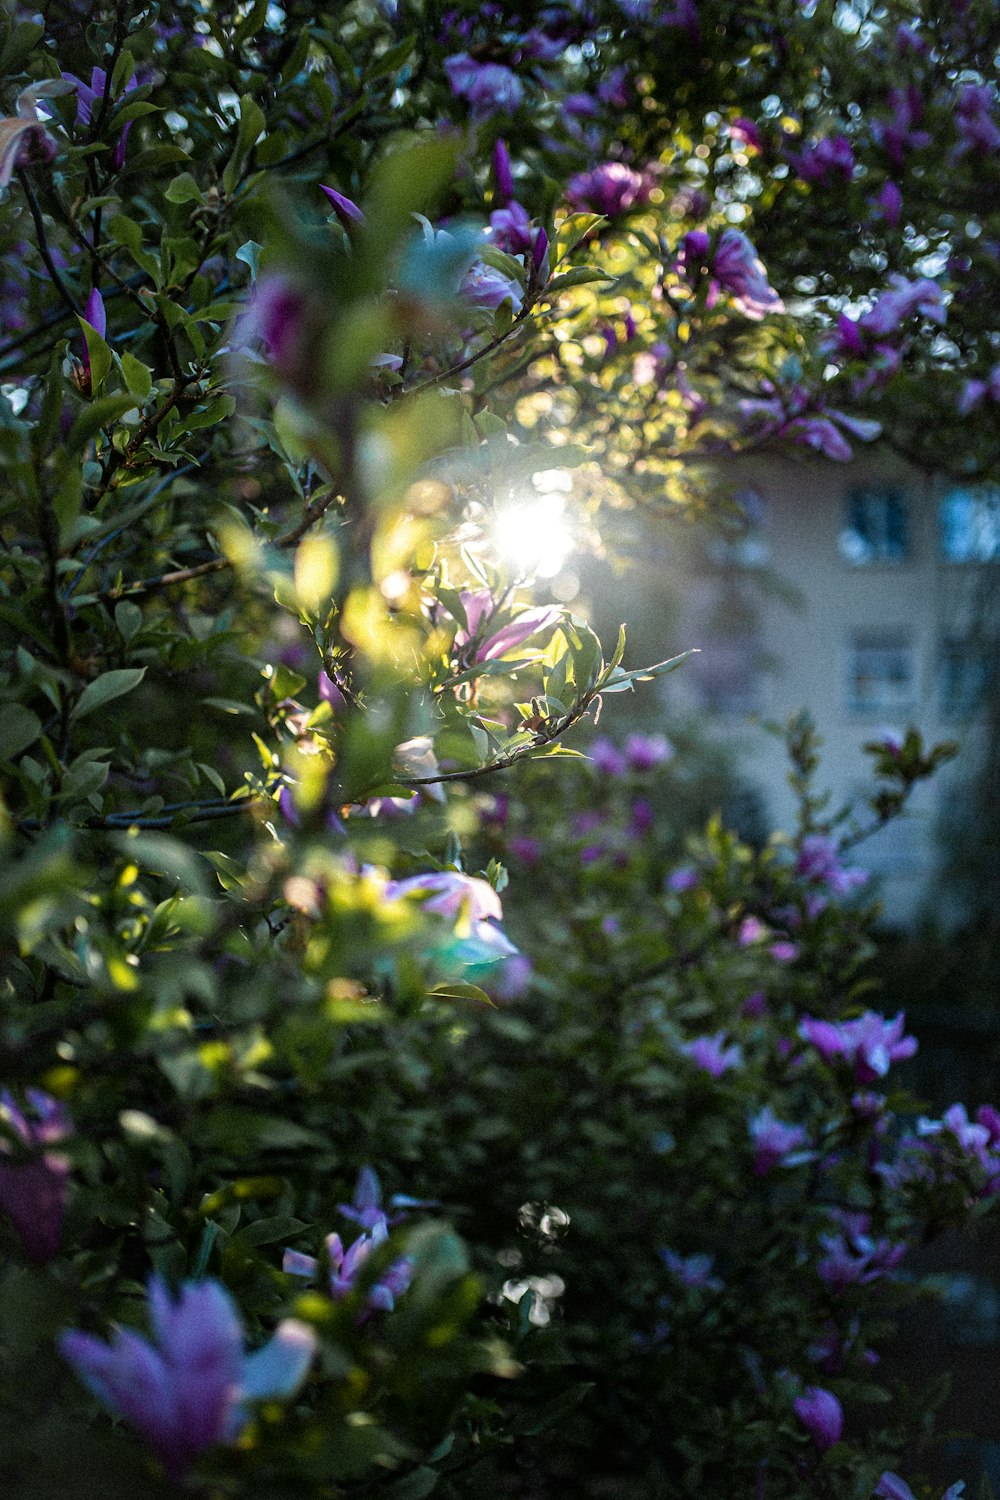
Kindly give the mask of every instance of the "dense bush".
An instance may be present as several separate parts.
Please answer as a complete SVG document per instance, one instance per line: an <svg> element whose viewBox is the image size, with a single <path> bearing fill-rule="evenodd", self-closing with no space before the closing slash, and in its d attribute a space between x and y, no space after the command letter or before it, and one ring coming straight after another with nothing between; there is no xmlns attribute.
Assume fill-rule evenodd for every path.
<svg viewBox="0 0 1000 1500"><path fill-rule="evenodd" d="M0 30L2 238L2 762L0 1216L4 1494L283 1496L523 1494L903 1497L919 1462L926 1404L880 1386L876 1359L908 1245L987 1210L1000 1180L1000 1116L918 1119L885 1078L915 1044L860 979L868 938L850 849L895 815L948 749L877 739L868 805L834 815L813 788L817 749L807 721L788 727L800 826L750 849L705 810L697 746L607 729L622 694L683 664L682 642L645 670L600 643L558 582L559 557L622 506L725 505L724 456L777 443L839 460L878 433L947 465L960 422L969 470L989 475L996 456L996 368L982 289L996 283L994 9L989 0L901 6L565 0L530 12L508 4L151 4L7 6ZM563 738L602 711L588 762Z"/></svg>

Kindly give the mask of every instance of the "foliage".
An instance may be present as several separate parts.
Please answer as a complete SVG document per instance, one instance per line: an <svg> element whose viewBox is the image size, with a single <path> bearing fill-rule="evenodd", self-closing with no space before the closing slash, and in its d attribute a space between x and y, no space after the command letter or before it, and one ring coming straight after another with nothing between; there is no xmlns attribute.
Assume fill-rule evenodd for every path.
<svg viewBox="0 0 1000 1500"><path fill-rule="evenodd" d="M892 815L947 752L907 738L875 744L869 824L829 814L814 793L815 739L804 721L789 730L803 819L794 836L751 851L715 819L689 842L705 796L694 751L646 784L668 749L657 738L592 747L594 772L563 738L608 702L683 665L683 649L642 668L545 590L548 512L598 528L610 506L698 504L729 453L780 442L841 459L878 432L937 457L927 413L949 402L979 473L996 465L993 351L977 290L995 267L992 4L917 5L554 3L531 15L510 4L155 4L50 0L39 12L7 4L0 26L0 307L2 822L0 1032L3 1480L9 1494L287 1496L592 1492L868 1496L886 1463L913 1450L912 1410L862 1428L857 1409L887 1401L870 1364L905 1243L982 1212L996 1187L1000 1122L992 1111L904 1127L906 1100L873 1089L912 1041L866 1007L864 919L838 902L859 879L843 851ZM864 236L843 256L844 227L864 212ZM941 151L928 171L925 113ZM510 865L511 931L499 925Z"/></svg>

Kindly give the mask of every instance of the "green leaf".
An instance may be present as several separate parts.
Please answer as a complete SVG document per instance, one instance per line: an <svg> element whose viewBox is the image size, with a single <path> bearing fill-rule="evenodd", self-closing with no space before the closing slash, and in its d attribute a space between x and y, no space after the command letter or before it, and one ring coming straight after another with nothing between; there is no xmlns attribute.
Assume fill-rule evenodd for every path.
<svg viewBox="0 0 1000 1500"><path fill-rule="evenodd" d="M89 404L79 413L72 425L67 442L70 452L79 450L103 428L109 427L128 411L135 408L135 398L130 394L104 397Z"/></svg>
<svg viewBox="0 0 1000 1500"><path fill-rule="evenodd" d="M112 365L112 355L108 344L92 325L79 315L78 319L85 338L90 365L91 377L91 393L98 396L102 390Z"/></svg>
<svg viewBox="0 0 1000 1500"><path fill-rule="evenodd" d="M426 1466L421 1466L382 1489L382 1494L389 1500L423 1500L436 1489L440 1475L438 1471Z"/></svg>
<svg viewBox="0 0 1000 1500"><path fill-rule="evenodd" d="M235 259L245 264L250 268L251 276L251 282L255 282L259 271L259 258L263 245L251 239L246 241L235 251Z"/></svg>
<svg viewBox="0 0 1000 1500"><path fill-rule="evenodd" d="M572 287L595 282L614 282L617 278L592 267L577 267L557 276L548 282L545 289L547 295L555 293Z"/></svg>
<svg viewBox="0 0 1000 1500"><path fill-rule="evenodd" d="M415 32L388 49L364 72L364 79L368 81L391 76L399 72L408 59L414 48L417 38Z"/></svg>
<svg viewBox="0 0 1000 1500"><path fill-rule="evenodd" d="M478 986L470 983L460 982L445 982L429 992L431 997L436 999L454 1001L472 1001L490 1006L495 1008L494 1003L488 994Z"/></svg>
<svg viewBox="0 0 1000 1500"><path fill-rule="evenodd" d="M140 401L145 400L151 394L153 386L151 370L134 356L127 352L123 352L119 357L123 377L130 392Z"/></svg>
<svg viewBox="0 0 1000 1500"><path fill-rule="evenodd" d="M160 286L160 267L158 258L143 248L143 237L140 225L123 215L112 216L108 224L109 232L129 253L138 266L152 276L157 285Z"/></svg>
<svg viewBox="0 0 1000 1500"><path fill-rule="evenodd" d="M281 1215L260 1219L240 1230L234 1235L231 1243L235 1246L251 1247L265 1245L292 1238L308 1227L307 1222L288 1215Z"/></svg>
<svg viewBox="0 0 1000 1500"><path fill-rule="evenodd" d="M42 727L41 721L33 711L17 703L7 703L0 710L0 761L10 761L33 743L41 733Z"/></svg>
<svg viewBox="0 0 1000 1500"><path fill-rule="evenodd" d="M194 177L188 172L183 172L173 179L165 191L165 197L170 203L181 204L203 201L203 193Z"/></svg>
<svg viewBox="0 0 1000 1500"><path fill-rule="evenodd" d="M133 668L115 669L103 674L85 687L79 699L70 714L70 720L75 721L80 719L133 690L142 680L145 674L146 668Z"/></svg>

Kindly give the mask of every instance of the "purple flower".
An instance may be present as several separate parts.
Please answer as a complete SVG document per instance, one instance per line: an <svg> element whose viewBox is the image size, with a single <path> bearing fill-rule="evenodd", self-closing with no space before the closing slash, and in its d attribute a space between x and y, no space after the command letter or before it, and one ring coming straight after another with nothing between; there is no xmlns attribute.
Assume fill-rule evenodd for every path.
<svg viewBox="0 0 1000 1500"><path fill-rule="evenodd" d="M730 122L729 131L730 138L760 153L764 148L764 140L761 132L756 123L744 117L740 117Z"/></svg>
<svg viewBox="0 0 1000 1500"><path fill-rule="evenodd" d="M629 769L635 772L647 772L671 759L674 753L673 748L665 736L661 734L651 735L631 734L626 737L624 752Z"/></svg>
<svg viewBox="0 0 1000 1500"><path fill-rule="evenodd" d="M68 1190L69 1164L65 1155L50 1148L72 1134L72 1121L67 1109L43 1091L26 1089L26 1098L32 1113L26 1113L19 1108L10 1092L5 1089L0 1092L0 1119L16 1137L24 1151L15 1153L7 1139L0 1137L0 1209L15 1227L30 1259L39 1264L49 1261L58 1253Z"/></svg>
<svg viewBox="0 0 1000 1500"><path fill-rule="evenodd" d="M768 952L775 961L782 963L789 963L795 961L799 955L799 948L797 944L787 940L779 940L769 945Z"/></svg>
<svg viewBox="0 0 1000 1500"><path fill-rule="evenodd" d="M75 75L64 71L62 75L63 79L74 85L77 93L77 107L76 124L92 126L94 107L100 104L104 97L107 84L107 75L105 69L95 66L92 70L91 82L89 86ZM125 124L112 154L112 165L115 170L120 170L124 164L127 141L132 125L131 120ZM126 93L138 86L138 78L133 76L125 86Z"/></svg>
<svg viewBox="0 0 1000 1500"><path fill-rule="evenodd" d="M711 271L720 286L732 294L736 305L748 318L759 320L769 313L784 312L784 305L778 293L767 281L767 273L752 243L744 233L734 228L726 228L719 239L711 263Z"/></svg>
<svg viewBox="0 0 1000 1500"><path fill-rule="evenodd" d="M264 345L271 365L282 380L297 388L308 388L312 375L312 352L315 332L313 311L308 297L303 289L281 274L263 274L255 285L251 299L240 321L240 336L244 339L259 338Z"/></svg>
<svg viewBox="0 0 1000 1500"><path fill-rule="evenodd" d="M357 1278L372 1253L389 1239L385 1216L373 1221L370 1231L362 1234L345 1250L339 1235L334 1232L325 1238L329 1294L337 1301L355 1291ZM377 1310L393 1311L397 1297L408 1289L413 1276L413 1261L406 1256L397 1258L367 1290L364 1317ZM282 1269L286 1274L314 1278L319 1272L319 1259L287 1249L283 1258Z"/></svg>
<svg viewBox="0 0 1000 1500"><path fill-rule="evenodd" d="M817 1049L826 1062L842 1058L853 1067L855 1079L861 1084L872 1084L887 1074L891 1063L914 1056L918 1046L916 1038L904 1036L905 1014L901 1011L891 1021L875 1011L866 1011L857 1019L836 1023L805 1016L798 1027L798 1035Z"/></svg>
<svg viewBox="0 0 1000 1500"><path fill-rule="evenodd" d="M511 200L505 206L492 212L490 216L490 241L500 249L512 255L528 254L533 248L536 236L526 209L518 202Z"/></svg>
<svg viewBox="0 0 1000 1500"><path fill-rule="evenodd" d="M970 1122L965 1105L957 1103L947 1109L940 1120L933 1120L926 1117L919 1118L916 1127L918 1136L926 1137L947 1132L953 1136L962 1150L974 1158L986 1169L997 1164L990 1162L987 1152L992 1143L990 1130L985 1124Z"/></svg>
<svg viewBox="0 0 1000 1500"><path fill-rule="evenodd" d="M503 657L532 637L552 627L561 619L561 609L555 606L544 606L521 611L513 620L486 638L477 648L473 660L478 663Z"/></svg>
<svg viewBox="0 0 1000 1500"><path fill-rule="evenodd" d="M659 1257L668 1271L686 1288L710 1291L722 1291L724 1284L720 1278L711 1274L714 1258L710 1255L702 1253L684 1257L669 1248L661 1248L658 1252Z"/></svg>
<svg viewBox="0 0 1000 1500"><path fill-rule="evenodd" d="M794 1410L811 1435L821 1454L840 1440L843 1427L843 1412L839 1401L831 1392L819 1387L807 1387L804 1393L794 1401Z"/></svg>
<svg viewBox="0 0 1000 1500"><path fill-rule="evenodd" d="M366 223L365 216L361 209L352 200L331 187L320 184L320 189L328 199L336 216L346 233Z"/></svg>
<svg viewBox="0 0 1000 1500"><path fill-rule="evenodd" d="M836 1291L842 1291L851 1284L867 1285L890 1274L905 1256L908 1247L904 1242L894 1243L884 1237L876 1240L871 1237L869 1216L863 1215L844 1215L845 1231L835 1235L820 1235L819 1244L824 1253L817 1264L817 1272L823 1281Z"/></svg>
<svg viewBox="0 0 1000 1500"><path fill-rule="evenodd" d="M628 770L628 763L624 754L610 741L602 737L592 741L589 752L590 757L598 771L603 775L615 778L625 775Z"/></svg>
<svg viewBox="0 0 1000 1500"><path fill-rule="evenodd" d="M621 162L607 162L569 178L566 189L566 200L575 211L592 211L613 220L648 202L650 184L644 176Z"/></svg>
<svg viewBox="0 0 1000 1500"><path fill-rule="evenodd" d="M955 154L957 158L970 150L980 154L996 153L1000 145L1000 130L992 114L994 101L992 90L986 85L967 84L961 89L956 110L956 123L961 139Z"/></svg>
<svg viewBox="0 0 1000 1500"><path fill-rule="evenodd" d="M466 99L471 106L471 116L474 121L482 121L499 112L513 115L523 102L524 90L522 83L509 67L495 63L478 63L466 53L459 53L445 59L444 66L450 87L455 95Z"/></svg>
<svg viewBox="0 0 1000 1500"><path fill-rule="evenodd" d="M838 175L850 182L855 166L855 158L849 139L838 133L810 144L798 155L789 156L789 163L803 180L828 187Z"/></svg>
<svg viewBox="0 0 1000 1500"><path fill-rule="evenodd" d="M803 838L795 866L795 874L806 880L825 885L835 894L840 895L866 883L869 877L868 872L858 867L843 867L839 861L839 850L834 840L823 834L810 834Z"/></svg>
<svg viewBox="0 0 1000 1500"><path fill-rule="evenodd" d="M751 915L743 919L738 930L737 937L738 945L742 948L751 946L764 940L770 934L767 926L756 917Z"/></svg>
<svg viewBox="0 0 1000 1500"><path fill-rule="evenodd" d="M743 1053L741 1047L736 1044L726 1045L726 1035L723 1030L711 1036L702 1036L680 1046L679 1051L692 1060L696 1066L710 1074L713 1079L719 1079L729 1068L740 1068L743 1064Z"/></svg>
<svg viewBox="0 0 1000 1500"><path fill-rule="evenodd" d="M912 316L919 315L942 326L947 319L940 286L926 278L911 282L897 273L889 276L890 288L881 292L873 307L859 319L859 327L878 338L897 333L904 322Z"/></svg>
<svg viewBox="0 0 1000 1500"><path fill-rule="evenodd" d="M898 224L902 212L903 202L902 194L896 183L891 179L887 179L883 186L874 199L870 200L874 210L891 227L895 228Z"/></svg>
<svg viewBox="0 0 1000 1500"><path fill-rule="evenodd" d="M531 868L541 865L545 851L545 844L539 839L525 835L515 835L510 838L508 845L509 853Z"/></svg>
<svg viewBox="0 0 1000 1500"><path fill-rule="evenodd" d="M423 899L424 909L454 920L465 919L474 923L502 917L502 905L496 891L486 881L454 871L429 872L390 882L385 887L386 899L393 900L414 896Z"/></svg>
<svg viewBox="0 0 1000 1500"><path fill-rule="evenodd" d="M352 1204L337 1204L338 1211L345 1217L357 1223L366 1231L371 1231L378 1225L385 1226L392 1222L381 1207L382 1199L381 1186L377 1175L371 1167L363 1166L359 1172Z"/></svg>
<svg viewBox="0 0 1000 1500"><path fill-rule="evenodd" d="M698 883L698 874L692 867L684 866L674 870L667 879L666 884L667 889L676 893L682 893L695 887Z"/></svg>
<svg viewBox="0 0 1000 1500"><path fill-rule="evenodd" d="M749 1131L755 1150L753 1171L758 1176L764 1176L779 1164L793 1164L792 1155L805 1144L807 1137L804 1127L783 1122L776 1117L771 1107L767 1105L749 1120Z"/></svg>
<svg viewBox="0 0 1000 1500"><path fill-rule="evenodd" d="M923 102L918 90L913 84L906 89L898 88L890 89L887 100L891 111L889 119L875 121L872 127L873 138L887 153L896 168L903 169L906 150L923 148L931 143L932 138L928 131L915 128L923 114Z"/></svg>
<svg viewBox="0 0 1000 1500"><path fill-rule="evenodd" d="M495 311L506 301L510 301L513 313L520 311L523 300L521 288L516 282L502 272L480 260L476 260L466 271L458 289L460 296L473 307L482 311Z"/></svg>
<svg viewBox="0 0 1000 1500"><path fill-rule="evenodd" d="M235 1442L249 1417L246 1403L290 1398L305 1378L317 1344L309 1326L294 1319L283 1320L266 1346L246 1356L240 1317L229 1292L216 1280L182 1282L177 1299L171 1297L163 1280L155 1274L148 1283L150 1316L154 1338L152 1342L128 1329L115 1329L110 1343L74 1330L61 1335L60 1351L90 1391L107 1407L140 1432L173 1478L179 1479L198 1456L213 1445Z"/></svg>
<svg viewBox="0 0 1000 1500"><path fill-rule="evenodd" d="M506 143L502 138L498 138L493 146L492 161L495 189L495 199L501 207L508 205L515 197L515 189L512 166Z"/></svg>
<svg viewBox="0 0 1000 1500"><path fill-rule="evenodd" d="M762 991L754 991L743 1003L740 1014L744 1019L756 1019L764 1015L767 1010L766 994Z"/></svg>

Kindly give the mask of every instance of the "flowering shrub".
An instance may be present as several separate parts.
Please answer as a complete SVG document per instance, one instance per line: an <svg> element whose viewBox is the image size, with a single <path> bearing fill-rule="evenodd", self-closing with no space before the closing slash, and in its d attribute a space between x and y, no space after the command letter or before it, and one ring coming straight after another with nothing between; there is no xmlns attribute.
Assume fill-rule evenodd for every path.
<svg viewBox="0 0 1000 1500"><path fill-rule="evenodd" d="M715 792L701 754L673 730L620 731L608 701L683 665L685 643L667 642L653 666L629 665L545 582L557 545L538 515L597 533L615 506L704 500L704 461L775 444L842 459L883 430L915 454L951 461L941 410L962 421L968 472L996 466L987 285L997 262L984 182L996 168L990 1L881 8L856 28L829 4L644 3L275 5L54 0L0 18L2 589L0 596L0 1213L2 1492L27 1497L444 1495L565 1493L905 1495L919 1457L905 1405L877 1426L858 1410L886 1402L875 1362L907 1246L990 1206L1000 1180L995 1112L922 1118L889 1079L914 1046L895 996L885 1017L859 979L867 943L859 849L949 752L906 738L872 745L874 792L857 822L822 814L808 725L789 732L803 815L795 833L753 849L707 814ZM566 737L604 711L587 763ZM948 172L925 181L932 138Z"/></svg>

